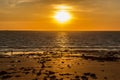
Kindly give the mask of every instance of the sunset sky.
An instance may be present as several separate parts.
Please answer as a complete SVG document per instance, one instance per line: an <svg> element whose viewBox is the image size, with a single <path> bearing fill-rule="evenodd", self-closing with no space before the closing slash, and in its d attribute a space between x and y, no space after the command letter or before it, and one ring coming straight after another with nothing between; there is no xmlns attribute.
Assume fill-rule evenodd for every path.
<svg viewBox="0 0 120 80"><path fill-rule="evenodd" d="M78 30L82 31L87 30L120 30L120 0L0 0L0 30ZM70 19L67 21L62 23L58 20L57 22L57 19L55 17L60 11L63 7L66 13L70 14Z"/></svg>

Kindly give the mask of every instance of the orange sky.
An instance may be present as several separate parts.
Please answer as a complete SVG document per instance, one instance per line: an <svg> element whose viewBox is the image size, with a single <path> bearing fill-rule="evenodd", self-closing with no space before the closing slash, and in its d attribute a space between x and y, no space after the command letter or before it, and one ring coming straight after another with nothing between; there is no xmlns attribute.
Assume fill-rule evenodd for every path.
<svg viewBox="0 0 120 80"><path fill-rule="evenodd" d="M96 31L103 30L101 31L108 30L106 31L113 30L120 30L120 4L119 6L120 0L0 0L0 30L78 30L82 31L85 30L98 30ZM63 5L69 8L66 8L65 10L72 15L72 19L70 21L63 24L61 24L54 19L53 17L55 14L55 12L59 10L59 7L57 6L61 6Z"/></svg>

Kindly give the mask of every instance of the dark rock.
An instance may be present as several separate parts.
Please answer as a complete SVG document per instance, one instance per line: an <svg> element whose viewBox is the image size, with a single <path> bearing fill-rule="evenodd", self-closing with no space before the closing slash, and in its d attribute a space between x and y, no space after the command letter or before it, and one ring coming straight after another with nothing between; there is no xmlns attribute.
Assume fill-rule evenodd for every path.
<svg viewBox="0 0 120 80"><path fill-rule="evenodd" d="M52 66L46 66L46 68L52 68Z"/></svg>
<svg viewBox="0 0 120 80"><path fill-rule="evenodd" d="M35 73L35 69L32 69L32 73L34 74Z"/></svg>
<svg viewBox="0 0 120 80"><path fill-rule="evenodd" d="M103 72L104 72L104 70L100 70Z"/></svg>
<svg viewBox="0 0 120 80"><path fill-rule="evenodd" d="M34 80L38 80L38 78L34 78L36 79L32 79Z"/></svg>
<svg viewBox="0 0 120 80"><path fill-rule="evenodd" d="M77 79L81 78L79 76L75 76L76 80Z"/></svg>
<svg viewBox="0 0 120 80"><path fill-rule="evenodd" d="M84 80L88 80L88 77L85 76L81 76L81 79Z"/></svg>
<svg viewBox="0 0 120 80"><path fill-rule="evenodd" d="M59 79L62 80L63 80L63 78Z"/></svg>
<svg viewBox="0 0 120 80"><path fill-rule="evenodd" d="M6 75L2 76L2 79L7 79L13 77L10 75Z"/></svg>
<svg viewBox="0 0 120 80"><path fill-rule="evenodd" d="M41 71L40 70L37 74L37 76L40 76L41 75Z"/></svg>
<svg viewBox="0 0 120 80"><path fill-rule="evenodd" d="M29 74L29 72L24 72L25 74Z"/></svg>
<svg viewBox="0 0 120 80"><path fill-rule="evenodd" d="M69 68L71 68L71 66L69 65L66 66Z"/></svg>
<svg viewBox="0 0 120 80"><path fill-rule="evenodd" d="M10 63L14 63L16 61L10 61Z"/></svg>
<svg viewBox="0 0 120 80"><path fill-rule="evenodd" d="M21 62L19 59L17 62Z"/></svg>
<svg viewBox="0 0 120 80"><path fill-rule="evenodd" d="M64 73L66 74L58 74L62 76L69 75L73 75L69 73Z"/></svg>
<svg viewBox="0 0 120 80"><path fill-rule="evenodd" d="M50 76L50 80L56 80L56 76L54 75L52 76Z"/></svg>
<svg viewBox="0 0 120 80"><path fill-rule="evenodd" d="M47 80L47 79L46 75L43 79L43 80Z"/></svg>
<svg viewBox="0 0 120 80"><path fill-rule="evenodd" d="M1 75L7 74L9 73L5 71L1 71L0 74Z"/></svg>
<svg viewBox="0 0 120 80"><path fill-rule="evenodd" d="M6 69L9 70L17 70L14 68L8 68L10 69Z"/></svg>
<svg viewBox="0 0 120 80"><path fill-rule="evenodd" d="M96 60L101 62L108 61L118 61L119 58L114 56L109 55L111 56L108 55L102 56L97 57L99 56L92 56L86 55L88 56L83 55L85 56L80 56L83 58L87 60L90 60L88 59L92 60Z"/></svg>
<svg viewBox="0 0 120 80"><path fill-rule="evenodd" d="M106 80L109 78L105 77L103 78Z"/></svg>
<svg viewBox="0 0 120 80"><path fill-rule="evenodd" d="M64 63L63 60L62 63Z"/></svg>
<svg viewBox="0 0 120 80"><path fill-rule="evenodd" d="M91 75L90 73L90 77L94 79L97 79L96 74L92 73Z"/></svg>
<svg viewBox="0 0 120 80"><path fill-rule="evenodd" d="M51 71L49 71L50 76L51 74L55 74L55 72Z"/></svg>
<svg viewBox="0 0 120 80"><path fill-rule="evenodd" d="M20 70L23 70L24 68L25 67L21 67Z"/></svg>
<svg viewBox="0 0 120 80"><path fill-rule="evenodd" d="M90 76L90 75L89 71L88 73L84 73L85 76Z"/></svg>
<svg viewBox="0 0 120 80"><path fill-rule="evenodd" d="M20 75L16 75L15 77L20 77Z"/></svg>

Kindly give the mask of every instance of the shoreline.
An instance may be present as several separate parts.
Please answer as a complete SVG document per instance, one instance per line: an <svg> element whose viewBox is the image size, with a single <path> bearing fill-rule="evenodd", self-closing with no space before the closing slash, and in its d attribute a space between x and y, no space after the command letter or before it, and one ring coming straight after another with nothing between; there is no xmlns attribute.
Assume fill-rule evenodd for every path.
<svg viewBox="0 0 120 80"><path fill-rule="evenodd" d="M119 70L120 71L119 67L120 65L120 61L119 59L115 60L109 60L111 61L106 60L106 58L102 58L102 56L97 57L96 55L88 55L88 53L84 53L84 55L82 52L76 53L77 52L72 53L68 51L60 53L61 52L51 51L49 52L29 52L26 54L18 54L14 52L14 54L10 55L0 55L0 76L1 74L0 79L3 80L41 80L119 80L120 78L119 74L120 74ZM103 60L98 60L98 59L102 59ZM110 57L106 57L108 58Z"/></svg>

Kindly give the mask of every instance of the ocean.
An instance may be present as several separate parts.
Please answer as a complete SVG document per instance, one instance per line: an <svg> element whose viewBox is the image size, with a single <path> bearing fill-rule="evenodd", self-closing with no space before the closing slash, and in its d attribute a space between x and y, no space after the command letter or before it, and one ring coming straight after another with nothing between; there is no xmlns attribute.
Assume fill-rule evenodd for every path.
<svg viewBox="0 0 120 80"><path fill-rule="evenodd" d="M49 49L54 49L56 48L58 50L62 48L63 49L72 49L77 50L75 49L88 50L120 50L120 32L118 31L114 32L116 31L0 31L0 51L19 50L35 50L40 49L44 50Z"/></svg>

